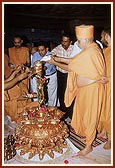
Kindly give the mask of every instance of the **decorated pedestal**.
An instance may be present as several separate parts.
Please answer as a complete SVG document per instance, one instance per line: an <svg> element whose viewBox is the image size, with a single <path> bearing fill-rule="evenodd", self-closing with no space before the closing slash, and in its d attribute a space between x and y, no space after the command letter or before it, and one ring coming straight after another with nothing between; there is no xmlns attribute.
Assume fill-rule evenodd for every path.
<svg viewBox="0 0 115 168"><path fill-rule="evenodd" d="M37 161L46 159L46 156L52 159L57 157L58 156L63 155L64 152L66 152L67 148L66 138L69 136L68 132L69 132L68 128L64 121L61 120L64 114L64 112L60 111L57 107L49 106L51 107L45 105L44 92L43 93L44 83L44 78L42 78L42 65L40 61L36 61L38 62L35 62L34 67L36 72L37 82L37 92L38 102L33 102L28 105L19 115L18 125L15 130L15 134L14 134L16 150L18 155L24 159Z"/></svg>

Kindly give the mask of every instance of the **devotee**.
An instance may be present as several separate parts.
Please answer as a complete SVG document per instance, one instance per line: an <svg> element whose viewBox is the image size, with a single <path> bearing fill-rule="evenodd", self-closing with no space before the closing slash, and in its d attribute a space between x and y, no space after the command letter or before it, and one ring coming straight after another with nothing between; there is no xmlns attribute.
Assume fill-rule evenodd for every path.
<svg viewBox="0 0 115 168"><path fill-rule="evenodd" d="M97 130L101 133L97 135L99 136L103 136L102 137L106 135L108 140L107 139L107 143L104 145L104 149L110 149L111 147L111 30L108 26L108 28L106 28L102 31L104 35L102 39L101 39L105 46L108 46L104 48L103 52L106 64L106 75L108 79L108 81L106 85L107 89L106 87L106 94L103 113L101 114L99 126L99 130Z"/></svg>
<svg viewBox="0 0 115 168"><path fill-rule="evenodd" d="M58 83L57 94L59 102L59 109L63 111L63 112L67 112L65 114L65 120L69 118L71 118L72 114L73 105L69 106L71 107L66 107L64 101L64 97L67 81L68 72L57 66L56 65L57 73L57 79ZM54 48L51 52L52 55L60 56L66 58L70 58L70 54L72 53L73 49L72 41L70 35L67 33L63 33L61 39L61 44Z"/></svg>
<svg viewBox="0 0 115 168"><path fill-rule="evenodd" d="M29 68L27 71L27 68L21 65L22 66L16 66L13 70L9 68L9 61L8 57L9 58L7 54L6 53L4 58L7 58L4 63L5 63L4 69L9 69L9 71L4 70L4 76L5 82L4 89L5 87L4 96L4 107L5 115L9 116L10 117L12 122L17 122L18 118L18 113L22 111L23 109L31 100L27 99L21 99L19 98L23 96L23 95L28 93L28 90L27 85L26 85L21 81L23 80L18 81L16 81L20 79L19 78L15 76L16 79L15 79L9 83L8 80L12 78L11 77L17 72L20 71L19 67L21 67L21 73L29 71ZM20 74L20 77L24 76ZM16 84L13 86L14 82ZM19 75L18 73L17 75ZM12 85L13 87L11 87ZM16 72L13 72L14 71Z"/></svg>
<svg viewBox="0 0 115 168"><path fill-rule="evenodd" d="M78 156L83 156L89 153L93 150L92 145L93 142L96 136L96 133L100 115L101 113L101 108L103 101L105 90L105 86L104 82L106 69L105 64L105 63L101 50L95 42L93 41L94 37L94 26L92 25L82 25L80 26L76 26L75 29L77 40L78 46L83 50L78 54L76 55L72 58L67 58L52 56L50 60L48 62L68 71L68 76L66 89L65 94L65 103L67 107L71 105L71 104L74 98L75 99L75 103L74 104L71 125L74 129L76 133L77 134L86 138L86 145L82 150L77 153ZM64 64L61 63L63 62Z"/></svg>
<svg viewBox="0 0 115 168"><path fill-rule="evenodd" d="M29 49L28 47L23 47L23 40L20 35L15 35L17 36L14 36L13 42L14 46L8 49L9 60L9 64L12 69L16 67L17 65L21 65L28 66L29 68L30 64ZM29 81L30 80L27 79L23 80L23 83L27 85L27 86L29 90Z"/></svg>
<svg viewBox="0 0 115 168"><path fill-rule="evenodd" d="M101 35L101 41L103 45L103 48L107 47L107 41L105 39L105 34L106 34L104 30L102 30Z"/></svg>
<svg viewBox="0 0 115 168"><path fill-rule="evenodd" d="M57 100L57 75L56 68L55 66L48 63L46 63L43 61L42 60L43 66L43 76L47 79L46 82L46 87L44 89L46 101L46 104L49 106L56 106ZM49 53L48 48L45 42L41 41L41 43L40 41L37 48L38 50L38 55L34 56L33 55L32 61L32 65L34 65L35 61L40 60L41 60L45 57L49 57L47 56L50 55L50 51ZM34 85L35 90L36 88L36 94L37 92L37 86Z"/></svg>

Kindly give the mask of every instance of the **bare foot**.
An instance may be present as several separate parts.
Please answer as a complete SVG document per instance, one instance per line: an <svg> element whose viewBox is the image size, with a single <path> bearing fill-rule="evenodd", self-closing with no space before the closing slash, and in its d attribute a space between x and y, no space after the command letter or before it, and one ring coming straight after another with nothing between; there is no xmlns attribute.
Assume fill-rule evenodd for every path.
<svg viewBox="0 0 115 168"><path fill-rule="evenodd" d="M97 138L101 137L106 139L107 138L106 131L104 128L101 133L97 134Z"/></svg>
<svg viewBox="0 0 115 168"><path fill-rule="evenodd" d="M85 148L77 153L77 156L84 156L91 152L93 150L92 146L86 146Z"/></svg>
<svg viewBox="0 0 115 168"><path fill-rule="evenodd" d="M104 146L102 147L107 150L110 149L111 149L111 140L108 140Z"/></svg>

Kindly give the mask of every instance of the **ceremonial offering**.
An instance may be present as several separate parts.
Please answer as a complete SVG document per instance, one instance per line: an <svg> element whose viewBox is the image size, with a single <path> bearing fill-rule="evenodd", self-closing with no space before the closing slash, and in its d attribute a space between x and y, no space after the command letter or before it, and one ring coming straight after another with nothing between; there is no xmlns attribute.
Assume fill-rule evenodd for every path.
<svg viewBox="0 0 115 168"><path fill-rule="evenodd" d="M25 94L24 93L23 98L31 98L29 99L33 98L37 98L37 94L35 93L31 93L29 94Z"/></svg>
<svg viewBox="0 0 115 168"><path fill-rule="evenodd" d="M6 161L11 159L16 155L16 151L15 146L14 144L15 140L13 136L14 135L8 135L8 137L4 139L4 160Z"/></svg>
<svg viewBox="0 0 115 168"><path fill-rule="evenodd" d="M18 155L26 157L26 159L31 160L31 159L35 160L36 156L37 155L38 155L37 159L39 160L43 160L46 154L47 155L52 159L55 157L55 153L64 154L62 153L66 150L63 149L67 149L67 144L66 139L69 135L68 132L69 132L68 128L64 121L61 121L62 116L63 118L64 112L60 111L57 107L51 106L45 106L44 91L43 91L45 80L42 76L42 64L40 61L36 61L34 65L34 68L36 72L37 81L36 79L37 85L37 94L38 102L32 102L31 104L24 108L24 110L19 114L18 125L15 130L15 132L14 136L15 140L16 148Z"/></svg>

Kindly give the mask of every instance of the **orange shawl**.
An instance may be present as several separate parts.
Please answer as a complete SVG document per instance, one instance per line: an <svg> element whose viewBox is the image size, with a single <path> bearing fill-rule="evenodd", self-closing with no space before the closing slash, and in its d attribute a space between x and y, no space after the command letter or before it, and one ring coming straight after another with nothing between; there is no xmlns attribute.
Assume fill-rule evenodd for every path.
<svg viewBox="0 0 115 168"><path fill-rule="evenodd" d="M105 62L102 54L100 50L96 44L92 43L89 47L82 51L74 57L72 59L68 66L71 69L72 73L70 71L69 73L67 81L67 86L65 94L65 102L67 106L71 103L72 99L72 95L75 100L73 111L72 121L71 124L77 133L83 136L86 136L86 144L90 146L94 139L96 134L96 130L101 112L102 102L103 104L104 92L105 88L103 84L97 83L97 82L87 86L81 87L77 87L77 83L76 81L77 75L84 77L86 77L93 80L98 80L103 76L105 76Z"/></svg>

